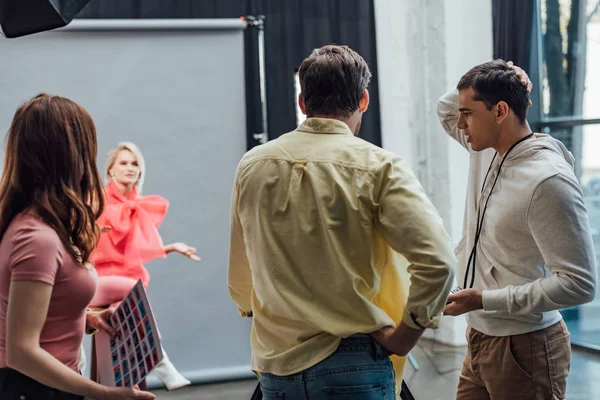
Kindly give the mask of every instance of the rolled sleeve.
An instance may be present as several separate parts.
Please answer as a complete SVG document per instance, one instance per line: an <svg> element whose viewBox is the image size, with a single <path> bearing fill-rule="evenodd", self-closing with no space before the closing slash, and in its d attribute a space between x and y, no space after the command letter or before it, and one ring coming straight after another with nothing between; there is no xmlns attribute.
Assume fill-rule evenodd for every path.
<svg viewBox="0 0 600 400"><path fill-rule="evenodd" d="M425 194L420 184L408 165L399 158L394 157L383 164L378 173L380 185L376 228L392 248L406 258L410 264L408 268L411 283L407 300L406 309L403 315L403 322L412 328L437 328L453 282L456 261L450 239L436 210Z"/></svg>

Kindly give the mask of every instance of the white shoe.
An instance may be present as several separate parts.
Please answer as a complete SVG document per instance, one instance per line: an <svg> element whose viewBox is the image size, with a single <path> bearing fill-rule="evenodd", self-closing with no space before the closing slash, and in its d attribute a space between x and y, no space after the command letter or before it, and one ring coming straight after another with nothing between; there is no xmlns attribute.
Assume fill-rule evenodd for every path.
<svg viewBox="0 0 600 400"><path fill-rule="evenodd" d="M86 355L85 350L82 342L80 349L80 359L79 357L78 367L80 374L83 374L85 369L87 365Z"/></svg>
<svg viewBox="0 0 600 400"><path fill-rule="evenodd" d="M191 385L191 382L178 372L175 367L169 359L163 347L163 358L161 362L155 366L154 370L157 376L163 383L169 391L175 390Z"/></svg>

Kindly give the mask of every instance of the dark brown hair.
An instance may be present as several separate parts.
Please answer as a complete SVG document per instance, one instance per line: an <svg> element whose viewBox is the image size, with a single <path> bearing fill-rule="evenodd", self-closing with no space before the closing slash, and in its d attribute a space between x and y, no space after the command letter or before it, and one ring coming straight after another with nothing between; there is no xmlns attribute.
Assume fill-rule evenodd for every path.
<svg viewBox="0 0 600 400"><path fill-rule="evenodd" d="M518 118L522 125L525 122L529 105L529 97L526 86L522 85L520 79L516 76L516 72L502 58L475 66L464 75L460 80L457 86L458 91L471 88L476 92L474 100L484 102L488 110L501 101L506 102Z"/></svg>
<svg viewBox="0 0 600 400"><path fill-rule="evenodd" d="M347 46L327 45L313 51L309 57L304 60L299 69L299 77L302 95L305 103L307 116L320 115L343 117L347 118L358 109L365 89L369 86L372 75L366 62L359 54Z"/></svg>
<svg viewBox="0 0 600 400"><path fill-rule="evenodd" d="M67 251L80 263L86 263L99 238L100 230L96 222L104 207L103 186L96 163L97 151L97 141L95 125L87 111L73 101L62 97L40 94L24 104L16 111L7 136L4 168L0 182L0 239L3 237L10 223L19 213L32 212L57 232Z"/></svg>

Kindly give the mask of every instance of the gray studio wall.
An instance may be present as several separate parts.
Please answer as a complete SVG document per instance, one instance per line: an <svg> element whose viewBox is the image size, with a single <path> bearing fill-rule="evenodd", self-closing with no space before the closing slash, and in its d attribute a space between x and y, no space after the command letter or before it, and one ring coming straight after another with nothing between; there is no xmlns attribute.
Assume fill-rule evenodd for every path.
<svg viewBox="0 0 600 400"><path fill-rule="evenodd" d="M144 194L160 194L172 202L160 231L165 242L183 241L196 247L203 262L195 263L177 254L147 264L151 277L149 294L166 350L178 368L193 381L208 381L249 375L249 323L239 317L228 296L226 274L228 246L229 201L235 168L246 147L243 23L235 20L143 21L76 21L67 29L11 40L0 38L0 131L7 132L13 114L19 104L42 91L68 97L84 106L96 121L99 139L99 166L103 169L106 152L119 141L131 141L139 145L146 159L147 171Z"/></svg>

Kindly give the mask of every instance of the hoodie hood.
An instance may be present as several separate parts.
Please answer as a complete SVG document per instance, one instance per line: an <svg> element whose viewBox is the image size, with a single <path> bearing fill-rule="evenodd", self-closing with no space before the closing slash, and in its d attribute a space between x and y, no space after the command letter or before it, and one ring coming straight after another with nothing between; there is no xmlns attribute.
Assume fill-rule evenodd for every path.
<svg viewBox="0 0 600 400"><path fill-rule="evenodd" d="M521 162L534 156L541 151L550 151L559 155L574 169L574 158L570 151L566 148L562 142L549 135L536 133L534 138L526 140L516 146L508 155L505 165L515 164L513 163Z"/></svg>

